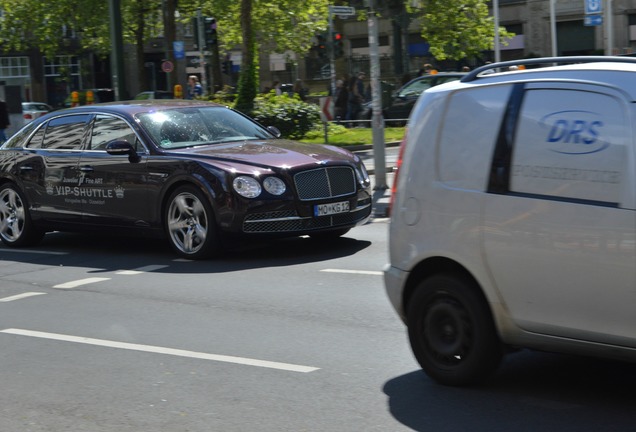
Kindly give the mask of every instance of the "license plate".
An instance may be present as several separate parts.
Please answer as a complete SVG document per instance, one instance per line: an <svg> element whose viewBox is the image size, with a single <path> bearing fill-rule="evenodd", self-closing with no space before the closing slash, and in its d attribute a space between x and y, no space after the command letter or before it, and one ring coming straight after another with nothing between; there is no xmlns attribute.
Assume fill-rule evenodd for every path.
<svg viewBox="0 0 636 432"><path fill-rule="evenodd" d="M324 216L341 213L345 213L350 211L349 201L344 201L342 202L338 202L325 204L315 205L314 210L314 216Z"/></svg>

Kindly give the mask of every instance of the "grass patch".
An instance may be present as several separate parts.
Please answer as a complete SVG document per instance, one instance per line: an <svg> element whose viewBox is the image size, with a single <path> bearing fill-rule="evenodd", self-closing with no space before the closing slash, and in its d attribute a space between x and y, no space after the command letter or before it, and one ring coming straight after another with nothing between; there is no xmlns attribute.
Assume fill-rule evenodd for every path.
<svg viewBox="0 0 636 432"><path fill-rule="evenodd" d="M329 144L339 146L369 145L373 144L373 133L371 128L346 128L340 125L330 124L327 137ZM385 143L401 141L405 131L405 127L384 127L384 139ZM300 139L300 142L325 144L324 130L311 130L304 138Z"/></svg>

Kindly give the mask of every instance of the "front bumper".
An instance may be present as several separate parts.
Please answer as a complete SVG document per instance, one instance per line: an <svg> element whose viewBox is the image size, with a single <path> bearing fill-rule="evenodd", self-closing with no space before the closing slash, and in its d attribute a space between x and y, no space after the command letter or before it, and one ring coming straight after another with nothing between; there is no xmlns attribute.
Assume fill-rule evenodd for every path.
<svg viewBox="0 0 636 432"><path fill-rule="evenodd" d="M406 323L406 315L403 292L409 273L398 268L387 265L384 270L384 274L385 290L392 305L402 320L402 321Z"/></svg>
<svg viewBox="0 0 636 432"><path fill-rule="evenodd" d="M372 206L371 196L366 192L360 192L356 198L349 199L350 211L346 213L342 213L326 216L314 216L312 212L313 204L304 204L300 210L294 208L271 211L251 213L244 218L242 228L243 234L301 234L324 230L357 226L366 223L371 216Z"/></svg>

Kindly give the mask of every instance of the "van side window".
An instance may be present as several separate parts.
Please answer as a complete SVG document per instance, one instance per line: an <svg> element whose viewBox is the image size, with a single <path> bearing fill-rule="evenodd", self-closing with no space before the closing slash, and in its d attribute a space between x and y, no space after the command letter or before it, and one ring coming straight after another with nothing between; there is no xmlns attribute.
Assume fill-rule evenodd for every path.
<svg viewBox="0 0 636 432"><path fill-rule="evenodd" d="M507 85L480 89L471 89L454 93L450 99L440 136L439 147L439 157L440 179L446 184L451 187L482 191L486 188L490 163L505 107L500 101L508 99L512 87Z"/></svg>
<svg viewBox="0 0 636 432"><path fill-rule="evenodd" d="M558 199L591 201L617 205L621 200L621 185L628 156L627 147L632 136L626 116L629 108L617 97L598 92L562 89L544 89L536 88L526 92L518 123L512 156L510 192L537 195Z"/></svg>

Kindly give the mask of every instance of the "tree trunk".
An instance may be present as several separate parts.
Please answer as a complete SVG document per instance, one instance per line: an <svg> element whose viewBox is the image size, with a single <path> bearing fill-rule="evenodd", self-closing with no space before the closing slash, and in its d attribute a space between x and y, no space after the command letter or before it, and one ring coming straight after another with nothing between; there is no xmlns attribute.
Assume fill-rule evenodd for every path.
<svg viewBox="0 0 636 432"><path fill-rule="evenodd" d="M254 106L254 100L257 94L256 83L255 50L253 29L252 26L252 0L241 0L241 15L240 19L241 23L243 43L242 44L242 59L238 87L238 95L236 103L236 109L250 116Z"/></svg>

